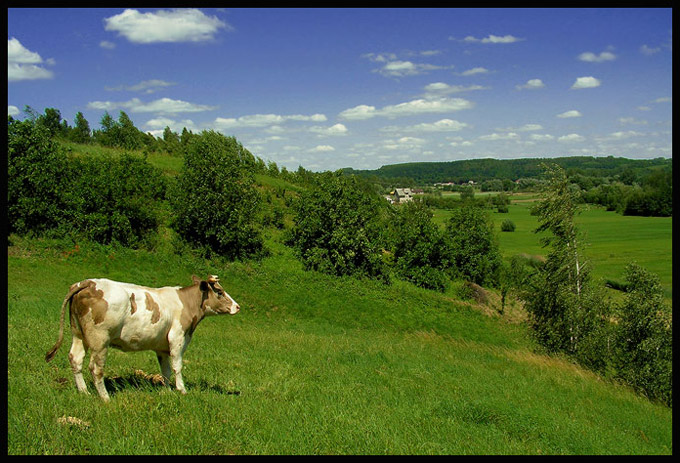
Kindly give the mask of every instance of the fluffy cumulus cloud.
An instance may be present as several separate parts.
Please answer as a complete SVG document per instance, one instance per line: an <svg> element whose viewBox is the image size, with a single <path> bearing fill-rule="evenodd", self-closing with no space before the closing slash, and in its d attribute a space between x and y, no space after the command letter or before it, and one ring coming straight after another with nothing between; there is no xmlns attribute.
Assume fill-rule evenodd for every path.
<svg viewBox="0 0 680 463"><path fill-rule="evenodd" d="M469 76L479 74L485 74L489 73L489 70L483 67L475 67L468 70L462 72L457 75L465 76Z"/></svg>
<svg viewBox="0 0 680 463"><path fill-rule="evenodd" d="M42 79L48 79L53 77L53 73L41 66L43 60L39 54L29 50L22 45L18 39L13 37L8 40L8 82L16 81ZM52 61L48 60L48 63Z"/></svg>
<svg viewBox="0 0 680 463"><path fill-rule="evenodd" d="M616 59L616 55L608 51L604 51L599 54L597 54L590 52L585 52L578 55L578 59L582 61L589 62L593 62L597 63L607 61L612 61Z"/></svg>
<svg viewBox="0 0 680 463"><path fill-rule="evenodd" d="M593 88L598 87L602 84L600 80L594 77L590 76L584 77L578 77L570 89L578 89Z"/></svg>
<svg viewBox="0 0 680 463"><path fill-rule="evenodd" d="M562 118L569 118L580 117L583 115L577 110L570 110L559 114L555 117Z"/></svg>
<svg viewBox="0 0 680 463"><path fill-rule="evenodd" d="M585 137L582 136L578 134L573 133L566 135L562 136L557 139L558 142L565 143L580 142L585 141Z"/></svg>
<svg viewBox="0 0 680 463"><path fill-rule="evenodd" d="M12 105L8 105L8 115L11 116L15 116L21 113L20 112L20 111L16 106Z"/></svg>
<svg viewBox="0 0 680 463"><path fill-rule="evenodd" d="M142 102L137 97L125 102L97 101L91 102L87 104L88 109L93 109L110 111L118 109L127 110L134 113L145 113L145 112L166 114L170 113L199 112L217 109L217 106L213 106L196 104L180 100L175 100L168 98L162 98L146 103Z"/></svg>
<svg viewBox="0 0 680 463"><path fill-rule="evenodd" d="M545 87L545 85L542 81L541 79L529 79L525 84L521 85L517 85L516 87L518 90L527 89L539 89Z"/></svg>
<svg viewBox="0 0 680 463"><path fill-rule="evenodd" d="M441 98L419 99L393 105L389 105L379 109L373 106L365 105L360 105L350 108L339 113L338 118L346 120L364 120L379 116L391 118L432 113L443 113L468 109L473 107L473 103L467 100L460 98L453 98L439 97Z"/></svg>
<svg viewBox="0 0 680 463"><path fill-rule="evenodd" d="M197 42L211 40L220 29L230 29L227 24L214 16L208 16L197 9L184 9L160 10L153 12L142 13L134 9L126 9L122 13L104 19L105 30L117 32L131 42L145 44L163 42Z"/></svg>
<svg viewBox="0 0 680 463"><path fill-rule="evenodd" d="M339 123L329 127L317 126L310 127L309 130L310 132L315 133L320 137L331 136L342 136L348 134L348 130L344 124Z"/></svg>

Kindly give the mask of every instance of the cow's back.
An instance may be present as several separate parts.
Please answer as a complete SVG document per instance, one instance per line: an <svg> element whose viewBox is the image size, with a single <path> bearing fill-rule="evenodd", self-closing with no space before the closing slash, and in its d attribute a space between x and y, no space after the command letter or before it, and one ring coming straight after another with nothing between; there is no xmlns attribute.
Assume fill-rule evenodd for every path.
<svg viewBox="0 0 680 463"><path fill-rule="evenodd" d="M177 287L153 288L105 279L90 279L91 286L76 295L72 306L84 327L85 337L106 338L109 345L126 351L147 350L166 351L168 347L167 336L181 304L177 295Z"/></svg>

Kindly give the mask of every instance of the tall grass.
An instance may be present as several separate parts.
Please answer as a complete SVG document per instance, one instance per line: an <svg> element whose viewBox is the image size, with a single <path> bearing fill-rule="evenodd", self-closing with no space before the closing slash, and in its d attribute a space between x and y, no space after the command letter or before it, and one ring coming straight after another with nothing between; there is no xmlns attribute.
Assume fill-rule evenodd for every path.
<svg viewBox="0 0 680 463"><path fill-rule="evenodd" d="M560 358L538 355L523 326L508 323L506 319L484 315L481 310L452 297L396 281L392 286L351 278L336 278L303 270L287 248L272 243L273 255L258 262L208 261L191 256L93 245L51 240L27 241L15 239L8 252L8 454L18 454L476 454L671 454L672 410L635 395L629 388L612 384ZM191 274L218 274L224 286L243 308L238 315L209 318L201 323L185 355L184 377L189 394L184 396L158 385L151 375L159 372L155 355L148 352L132 353L110 352L105 372L112 400L105 404L95 396L89 374L85 374L92 396L77 394L67 360L68 338L52 364L42 359L57 335L59 306L70 283L89 277L105 277L152 286L189 284Z"/></svg>

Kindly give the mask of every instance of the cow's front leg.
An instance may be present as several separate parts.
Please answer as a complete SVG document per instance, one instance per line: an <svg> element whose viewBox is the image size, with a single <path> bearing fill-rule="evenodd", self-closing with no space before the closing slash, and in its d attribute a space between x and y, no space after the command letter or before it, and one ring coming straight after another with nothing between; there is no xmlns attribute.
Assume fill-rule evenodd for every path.
<svg viewBox="0 0 680 463"><path fill-rule="evenodd" d="M157 352L157 358L160 366L163 379L165 386L170 387L170 376L172 371L171 366L169 354L165 352Z"/></svg>

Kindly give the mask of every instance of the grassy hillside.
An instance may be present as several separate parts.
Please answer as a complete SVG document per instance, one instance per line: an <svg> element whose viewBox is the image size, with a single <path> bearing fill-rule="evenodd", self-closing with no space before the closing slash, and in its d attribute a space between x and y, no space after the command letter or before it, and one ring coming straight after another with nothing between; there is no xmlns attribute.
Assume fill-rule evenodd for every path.
<svg viewBox="0 0 680 463"><path fill-rule="evenodd" d="M521 310L510 307L501 318L498 314L498 296L492 293L488 304L460 299L455 282L443 295L396 280L389 287L372 280L333 277L305 270L282 243L280 226L291 226L287 203L302 191L300 186L259 173L256 177L266 214L273 214L264 234L271 255L260 261L233 262L202 259L175 247L174 232L164 223L151 252L65 240L11 238L8 253L8 454L357 454L671 454L672 413L670 408L650 402L627 387L606 381L560 357L542 355L523 324ZM192 275L216 274L243 310L237 315L203 320L186 353L183 374L189 395L183 396L158 384L159 369L154 353L109 352L105 375L112 402L104 403L96 397L88 371L84 375L93 396L77 394L67 358L70 341L69 329L57 358L47 365L43 356L56 340L60 305L70 284L89 277L103 277L150 286L189 285ZM511 204L510 213L493 215L517 221L517 232L500 235L502 253L540 253L525 205ZM148 160L171 177L182 168L182 159L150 153ZM74 156L117 154L116 150L67 144ZM670 243L670 222L659 226L659 243ZM621 252L601 239L599 256ZM594 216L592 231L608 217ZM437 220L445 220L446 211L437 211Z"/></svg>
<svg viewBox="0 0 680 463"><path fill-rule="evenodd" d="M625 387L612 384L564 360L537 353L524 328L450 294L436 294L399 281L387 287L379 283L305 272L286 248L270 240L274 255L260 262L234 263L201 260L193 257L82 244L76 249L66 241L18 241L8 249L8 453L13 454L179 453L192 454L390 453L527 454L671 454L672 410L649 402ZM106 405L96 397L77 394L67 360L70 333L52 364L42 359L56 339L60 305L69 284L87 277L109 277L154 286L188 284L191 274L219 274L224 286L243 308L239 315L206 319L201 323L185 356L184 378L189 392L185 397L159 386L152 375L159 372L154 354L110 352L105 376L113 400Z"/></svg>

